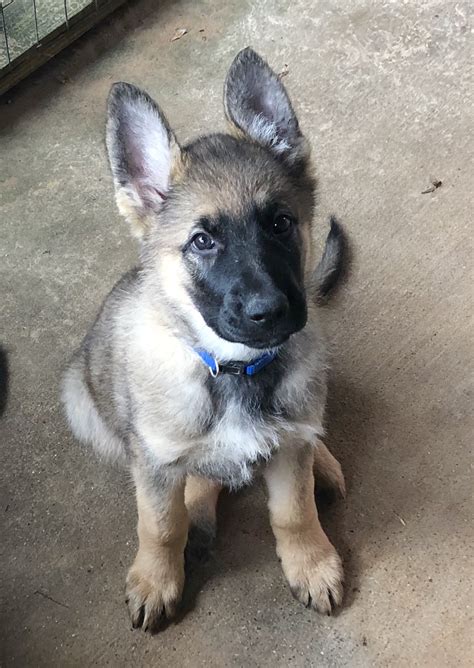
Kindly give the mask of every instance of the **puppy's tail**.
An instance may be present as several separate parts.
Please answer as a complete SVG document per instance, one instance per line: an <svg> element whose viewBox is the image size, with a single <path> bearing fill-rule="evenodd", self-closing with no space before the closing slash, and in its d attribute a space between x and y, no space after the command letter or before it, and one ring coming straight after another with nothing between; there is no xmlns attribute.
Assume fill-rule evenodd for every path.
<svg viewBox="0 0 474 668"><path fill-rule="evenodd" d="M340 283L347 272L349 260L347 237L342 226L333 215L330 219L330 230L326 240L323 255L313 275L312 282L312 290L313 296L317 304L324 304Z"/></svg>

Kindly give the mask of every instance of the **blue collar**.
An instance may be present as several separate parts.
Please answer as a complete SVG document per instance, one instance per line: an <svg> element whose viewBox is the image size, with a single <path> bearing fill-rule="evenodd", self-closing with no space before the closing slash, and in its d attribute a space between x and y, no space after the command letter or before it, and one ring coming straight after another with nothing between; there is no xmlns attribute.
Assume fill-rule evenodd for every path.
<svg viewBox="0 0 474 668"><path fill-rule="evenodd" d="M233 375L240 375L253 376L264 368L274 360L277 355L276 351L266 353L248 363L240 361L232 361L225 364L219 364L217 360L210 354L204 350L195 349L196 353L207 366L212 377L216 377L220 373L227 373Z"/></svg>

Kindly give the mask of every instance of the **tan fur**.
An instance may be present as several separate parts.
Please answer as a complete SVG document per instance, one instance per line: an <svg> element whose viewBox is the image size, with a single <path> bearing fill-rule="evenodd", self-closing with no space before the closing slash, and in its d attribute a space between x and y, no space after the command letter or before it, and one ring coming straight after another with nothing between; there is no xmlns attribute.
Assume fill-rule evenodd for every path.
<svg viewBox="0 0 474 668"><path fill-rule="evenodd" d="M139 548L134 562L128 573L126 585L127 600L133 627L140 627L144 630L155 630L164 618L173 616L180 601L184 583L184 548L187 540L188 518L184 500L184 483L171 485L167 494L161 489L158 496L147 476L139 466L133 470L135 482L138 513L138 523L137 530L139 541Z"/></svg>
<svg viewBox="0 0 474 668"><path fill-rule="evenodd" d="M136 207L131 203L129 194L123 190L117 190L116 193L115 198L118 210L125 219L130 224L130 231L132 236L138 239L142 238L148 229L150 224L150 216L143 214L139 214Z"/></svg>
<svg viewBox="0 0 474 668"><path fill-rule="evenodd" d="M340 558L325 534L319 522L314 496L314 480L312 471L313 451L307 446L282 448L271 461L264 473L268 488L270 517L272 527L277 543L277 552L293 595L302 603L324 613L331 613L332 603L339 604L342 599L342 588L343 572Z"/></svg>
<svg viewBox="0 0 474 668"><path fill-rule="evenodd" d="M185 502L191 524L201 524L204 520L214 525L216 521L216 512L218 499L223 486L214 481L198 476L187 476L185 491ZM313 469L316 480L322 480L325 485L334 489L344 498L346 493L345 481L340 464L330 452L322 440L318 439L313 451L314 457Z"/></svg>
<svg viewBox="0 0 474 668"><path fill-rule="evenodd" d="M197 476L189 476L186 481L185 494L185 501L191 523L199 525L204 521L215 525L216 519L216 508L219 495L222 488L220 484L205 478Z"/></svg>
<svg viewBox="0 0 474 668"><path fill-rule="evenodd" d="M338 491L341 497L345 499L346 493L346 489L345 482L341 466L337 459L330 452L322 440L318 439L314 449L314 461L313 468L316 484L321 480L325 485Z"/></svg>
<svg viewBox="0 0 474 668"><path fill-rule="evenodd" d="M182 180L185 173L186 165L186 159L174 135L170 146L171 156L170 178L172 183L178 183Z"/></svg>
<svg viewBox="0 0 474 668"><path fill-rule="evenodd" d="M242 140L247 138L244 132L229 118L225 102L225 97L224 99L224 108L226 115L226 127L229 134L233 136L237 139L241 139Z"/></svg>

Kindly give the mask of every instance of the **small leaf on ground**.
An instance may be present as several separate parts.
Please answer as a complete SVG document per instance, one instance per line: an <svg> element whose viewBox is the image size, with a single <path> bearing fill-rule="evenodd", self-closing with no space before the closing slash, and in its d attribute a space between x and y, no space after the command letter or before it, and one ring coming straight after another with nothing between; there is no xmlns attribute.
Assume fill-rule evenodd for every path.
<svg viewBox="0 0 474 668"><path fill-rule="evenodd" d="M175 41L180 39L189 31L185 28L177 28L172 38L171 37L171 41Z"/></svg>

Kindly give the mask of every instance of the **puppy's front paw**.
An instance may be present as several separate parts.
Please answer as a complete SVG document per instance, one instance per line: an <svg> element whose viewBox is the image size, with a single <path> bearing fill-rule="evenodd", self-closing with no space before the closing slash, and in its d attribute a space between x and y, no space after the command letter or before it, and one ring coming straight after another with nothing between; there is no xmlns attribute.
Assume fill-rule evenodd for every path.
<svg viewBox="0 0 474 668"><path fill-rule="evenodd" d="M174 566L169 564L165 567L154 558L144 557L138 553L137 557L127 576L126 587L126 598L133 628L140 628L145 631L155 633L169 620L175 615L181 599L184 583L184 570L182 560Z"/></svg>
<svg viewBox="0 0 474 668"><path fill-rule="evenodd" d="M341 560L335 549L326 538L326 543L322 550L320 544L313 541L294 541L279 551L283 569L294 597L306 606L323 613L331 614L332 609L342 603L343 591L343 570Z"/></svg>

